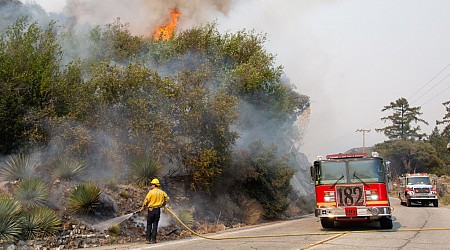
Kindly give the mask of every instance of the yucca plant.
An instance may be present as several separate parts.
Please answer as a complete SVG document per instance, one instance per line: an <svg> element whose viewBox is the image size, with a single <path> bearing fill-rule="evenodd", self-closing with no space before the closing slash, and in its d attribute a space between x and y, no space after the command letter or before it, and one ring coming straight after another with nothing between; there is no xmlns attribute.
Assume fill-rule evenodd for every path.
<svg viewBox="0 0 450 250"><path fill-rule="evenodd" d="M190 227L193 225L193 221L194 221L192 212L191 212L188 210L182 210L179 214L178 216L181 221L185 224Z"/></svg>
<svg viewBox="0 0 450 250"><path fill-rule="evenodd" d="M93 212L100 202L100 197L101 191L99 187L92 183L83 183L76 186L74 190L70 193L68 197L68 201L69 209L77 213L81 213L85 214Z"/></svg>
<svg viewBox="0 0 450 250"><path fill-rule="evenodd" d="M24 179L18 183L14 190L14 196L17 201L21 204L23 208L30 209L40 206L44 204L48 196L48 190L45 184L41 180L34 178L28 178Z"/></svg>
<svg viewBox="0 0 450 250"><path fill-rule="evenodd" d="M26 213L21 214L20 220L21 228L20 239L25 240L30 240L38 238L40 234L40 222L38 217L31 213Z"/></svg>
<svg viewBox="0 0 450 250"><path fill-rule="evenodd" d="M61 229L61 221L59 217L56 212L51 209L47 207L41 206L32 211L31 215L36 218L36 220L38 223L38 227L39 231L38 233L39 237L46 237L54 235Z"/></svg>
<svg viewBox="0 0 450 250"><path fill-rule="evenodd" d="M138 157L133 160L130 164L130 179L140 187L148 186L153 178L154 178L160 174L162 169L161 165L150 157L146 156Z"/></svg>
<svg viewBox="0 0 450 250"><path fill-rule="evenodd" d="M35 239L41 237L46 237L54 235L60 228L61 222L57 214L52 210L46 207L42 206L35 209L30 212L26 212L21 215L20 220L21 228L20 239L25 240L30 240Z"/></svg>
<svg viewBox="0 0 450 250"><path fill-rule="evenodd" d="M24 179L34 177L41 162L35 158L34 158L29 155L21 154L16 155L12 155L6 160L0 164L0 180L9 181L15 181Z"/></svg>
<svg viewBox="0 0 450 250"><path fill-rule="evenodd" d="M80 174L85 170L87 166L83 161L75 159L71 159L67 157L57 157L51 164L49 170L50 174L54 180L71 180L75 177Z"/></svg>
<svg viewBox="0 0 450 250"><path fill-rule="evenodd" d="M0 196L0 242L5 241L12 241L19 238L21 230L20 224L18 222L18 216L21 209L20 205L18 202L11 199L5 196Z"/></svg>

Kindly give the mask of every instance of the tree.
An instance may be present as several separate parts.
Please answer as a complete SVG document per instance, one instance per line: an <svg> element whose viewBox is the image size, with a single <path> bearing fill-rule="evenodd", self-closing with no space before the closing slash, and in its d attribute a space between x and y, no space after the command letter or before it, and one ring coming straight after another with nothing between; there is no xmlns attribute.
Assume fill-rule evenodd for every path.
<svg viewBox="0 0 450 250"><path fill-rule="evenodd" d="M410 124L413 122L417 123L421 122L427 125L429 124L424 120L418 117L423 114L420 111L421 107L410 107L406 98L400 98L394 102L391 102L390 105L384 107L381 111L383 112L391 109L393 113L390 115L380 119L385 122L388 121L392 122L392 125L378 129L374 129L378 132L383 132L389 139L394 140L410 140L421 139L426 135L420 133L420 126L414 127Z"/></svg>
<svg viewBox="0 0 450 250"><path fill-rule="evenodd" d="M50 23L46 29L39 27L37 23L29 24L27 18L20 18L6 30L0 39L0 60L1 64L0 75L0 88L1 92L0 99L0 154L7 154L18 150L23 147L46 139L46 133L43 124L39 124L46 114L55 108L54 103L55 83L59 73L59 63L62 53L55 37L54 23Z"/></svg>
<svg viewBox="0 0 450 250"><path fill-rule="evenodd" d="M423 172L434 173L440 175L445 174L446 171L444 162L440 159L435 149L429 142L421 141L397 140L389 141L375 145L375 151L379 152L385 159L391 161L391 174L394 179L404 173L410 173Z"/></svg>
<svg viewBox="0 0 450 250"><path fill-rule="evenodd" d="M105 28L98 26L90 32L90 38L93 43L90 49L90 56L96 60L101 61L108 61L112 60L121 62L126 61L135 56L140 52L141 47L143 44L143 38L138 36L132 36L128 29L129 24L122 24L118 18L111 24L107 24Z"/></svg>
<svg viewBox="0 0 450 250"><path fill-rule="evenodd" d="M444 133L440 133L439 129L436 126L428 138L428 142L434 147L437 153L437 154L444 163L445 164L444 168L440 171L444 174L450 174L450 155L447 151L447 145L450 141L450 136L445 136Z"/></svg>
<svg viewBox="0 0 450 250"><path fill-rule="evenodd" d="M448 138L449 136L450 138L450 101L446 101L448 102L444 102L443 104L445 107L447 112L444 116L442 121L436 121L437 126L438 125L442 124L446 125L443 130L442 133L442 135Z"/></svg>

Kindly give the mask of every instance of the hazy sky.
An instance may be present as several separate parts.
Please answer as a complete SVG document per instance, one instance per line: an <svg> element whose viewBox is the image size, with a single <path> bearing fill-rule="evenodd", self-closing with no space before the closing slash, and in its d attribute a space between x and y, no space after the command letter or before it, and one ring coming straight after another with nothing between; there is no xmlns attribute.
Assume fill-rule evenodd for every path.
<svg viewBox="0 0 450 250"><path fill-rule="evenodd" d="M434 127L436 119L441 121L446 112L442 102L450 100L450 0L444 0L341 0L294 0L290 1L268 0L230 0L231 5L228 12L210 11L208 15L194 18L205 22L216 21L220 30L233 32L244 28L268 35L266 47L269 52L277 55L277 63L283 65L286 76L295 85L300 93L310 96L312 103L311 118L300 151L306 154L309 160L313 161L317 155L342 152L354 147L362 147L362 134L356 129L370 129L365 138L365 145L369 146L387 139L373 129L389 125L381 123L380 118L389 114L380 110L385 106L401 97L407 98L411 106L421 106L423 114L422 118L430 123L429 127L421 124L422 132L429 134ZM48 11L62 11L65 4L65 0L34 0ZM180 27L187 28L195 23L192 18L183 15L180 19ZM110 23L116 16L112 16L106 22ZM132 24L133 20L124 20Z"/></svg>

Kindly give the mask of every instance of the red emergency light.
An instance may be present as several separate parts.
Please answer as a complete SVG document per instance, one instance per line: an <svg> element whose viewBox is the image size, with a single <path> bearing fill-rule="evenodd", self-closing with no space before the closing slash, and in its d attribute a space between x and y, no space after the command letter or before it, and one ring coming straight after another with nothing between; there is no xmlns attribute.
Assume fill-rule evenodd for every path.
<svg viewBox="0 0 450 250"><path fill-rule="evenodd" d="M353 158L361 158L367 156L367 153L355 153L343 154L339 153L341 154L334 154L326 155L326 158L329 159L336 159Z"/></svg>

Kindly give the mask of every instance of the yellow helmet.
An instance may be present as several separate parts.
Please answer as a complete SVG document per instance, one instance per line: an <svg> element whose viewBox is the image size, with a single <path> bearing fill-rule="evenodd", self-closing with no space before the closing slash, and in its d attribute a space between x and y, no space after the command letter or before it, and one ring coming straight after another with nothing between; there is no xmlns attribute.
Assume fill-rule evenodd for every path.
<svg viewBox="0 0 450 250"><path fill-rule="evenodd" d="M152 185L160 186L160 183L158 179L156 178L154 178L151 182Z"/></svg>

